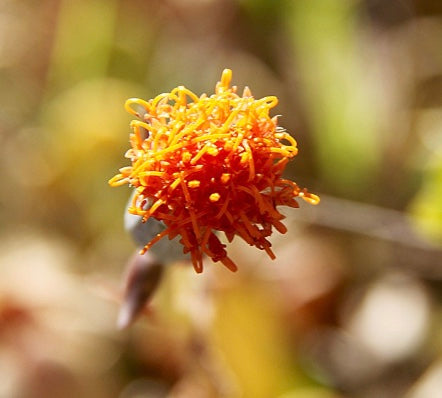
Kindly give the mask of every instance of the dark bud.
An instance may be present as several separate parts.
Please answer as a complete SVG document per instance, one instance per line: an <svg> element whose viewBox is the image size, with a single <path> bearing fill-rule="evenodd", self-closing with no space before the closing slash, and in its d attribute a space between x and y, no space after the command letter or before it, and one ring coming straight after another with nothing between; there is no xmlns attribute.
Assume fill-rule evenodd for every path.
<svg viewBox="0 0 442 398"><path fill-rule="evenodd" d="M118 316L117 325L119 329L123 329L131 325L142 312L147 302L159 285L164 269L164 265L158 261L149 253L141 255L137 252L129 261L126 268L126 275L124 285L123 301Z"/></svg>

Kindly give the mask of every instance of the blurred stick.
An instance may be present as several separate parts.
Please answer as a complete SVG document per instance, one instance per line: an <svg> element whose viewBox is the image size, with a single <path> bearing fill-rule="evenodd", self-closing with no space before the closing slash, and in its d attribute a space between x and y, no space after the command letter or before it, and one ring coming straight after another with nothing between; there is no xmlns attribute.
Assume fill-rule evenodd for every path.
<svg viewBox="0 0 442 398"><path fill-rule="evenodd" d="M326 228L348 232L391 243L395 249L394 253L396 262L419 273L419 274L432 279L442 279L442 247L430 242L416 232L409 218L403 213L399 211L325 195L321 195L321 205L313 207L309 206L302 207L302 211L292 212L290 218Z"/></svg>

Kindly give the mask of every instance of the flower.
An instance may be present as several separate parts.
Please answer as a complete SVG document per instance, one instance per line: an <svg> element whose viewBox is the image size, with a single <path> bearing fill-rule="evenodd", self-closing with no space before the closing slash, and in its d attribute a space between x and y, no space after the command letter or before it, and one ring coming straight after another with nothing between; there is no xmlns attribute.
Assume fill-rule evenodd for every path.
<svg viewBox="0 0 442 398"><path fill-rule="evenodd" d="M319 197L298 186L295 182L282 178L282 174L289 160L298 154L297 143L285 130L277 125L277 116L269 117L269 110L277 105L278 99L273 95L256 100L247 86L244 90L242 96L238 95L236 86L230 87L232 71L225 68L212 96L203 94L199 97L185 87L180 86L151 100L129 99L125 105L126 110L141 120L131 121L130 148L125 155L131 162L131 166L124 167L109 182L111 186L130 185L136 189L128 212L140 216L145 223L151 216L165 224L164 230L147 243L142 250L142 255L164 236L172 239L179 235L184 253L190 253L195 271L202 272L202 258L204 253L216 262L220 261L230 270L235 271L238 267L228 256L224 245L220 241L216 233L223 232L229 242L238 235L249 244L265 251L271 258L275 258L268 238L274 228L282 234L287 230L281 220L285 217L276 208L281 205L299 208L295 198L300 197L312 204L319 203Z"/></svg>

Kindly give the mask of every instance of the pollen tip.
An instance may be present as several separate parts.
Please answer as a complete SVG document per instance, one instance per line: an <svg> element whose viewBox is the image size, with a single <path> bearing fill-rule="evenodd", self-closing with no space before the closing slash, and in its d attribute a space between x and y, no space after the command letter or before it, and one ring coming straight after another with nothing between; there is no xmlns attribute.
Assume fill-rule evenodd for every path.
<svg viewBox="0 0 442 398"><path fill-rule="evenodd" d="M225 87L228 87L230 84L232 77L232 70L227 68L223 70L221 78L221 85Z"/></svg>
<svg viewBox="0 0 442 398"><path fill-rule="evenodd" d="M222 183L225 184L227 184L229 181L231 177L230 173L223 173L220 178Z"/></svg>
<svg viewBox="0 0 442 398"><path fill-rule="evenodd" d="M219 201L220 197L221 197L219 193L213 193L209 196L209 200L212 202L216 202Z"/></svg>
<svg viewBox="0 0 442 398"><path fill-rule="evenodd" d="M219 151L216 147L210 147L207 151L208 154L212 156L214 156L218 155Z"/></svg>
<svg viewBox="0 0 442 398"><path fill-rule="evenodd" d="M198 180L192 180L187 183L187 186L190 188L198 188L200 185L200 181Z"/></svg>
<svg viewBox="0 0 442 398"><path fill-rule="evenodd" d="M182 161L185 162L189 162L192 158L192 154L189 152L184 152L182 155Z"/></svg>
<svg viewBox="0 0 442 398"><path fill-rule="evenodd" d="M299 196L303 198L302 199L309 203L309 204L316 205L320 203L320 197L314 194L308 193L308 195L303 194L301 192Z"/></svg>
<svg viewBox="0 0 442 398"><path fill-rule="evenodd" d="M249 97L253 97L252 93L249 87L247 86L246 85L243 91L243 98Z"/></svg>

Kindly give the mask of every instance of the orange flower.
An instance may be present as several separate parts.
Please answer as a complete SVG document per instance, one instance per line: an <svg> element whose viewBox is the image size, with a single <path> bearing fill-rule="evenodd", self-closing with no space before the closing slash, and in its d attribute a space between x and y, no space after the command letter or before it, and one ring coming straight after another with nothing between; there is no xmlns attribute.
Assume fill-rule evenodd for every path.
<svg viewBox="0 0 442 398"><path fill-rule="evenodd" d="M199 97L185 87L180 86L151 100L129 99L125 105L126 110L140 119L132 121L130 139L131 147L126 154L133 165L121 169L109 182L113 187L128 183L135 188L135 194L128 212L141 216L144 222L152 217L163 222L166 228L146 245L140 253L144 253L157 242L166 236L171 240L179 234L184 253L190 252L196 272L202 272L202 257L204 252L214 261L220 261L233 272L238 267L227 255L225 248L215 233L222 230L230 243L237 234L249 244L265 251L272 259L276 258L267 237L271 235L273 227L281 233L286 233L286 228L281 221L284 217L277 209L278 204L298 208L295 198L299 196L311 204L317 204L320 198L281 176L288 161L298 153L296 142L284 129L277 126L277 117L269 117L269 110L277 105L277 97L271 96L256 100L249 89L245 88L242 96L237 95L237 86L230 87L232 72L225 68L213 94L209 98L205 93Z"/></svg>

